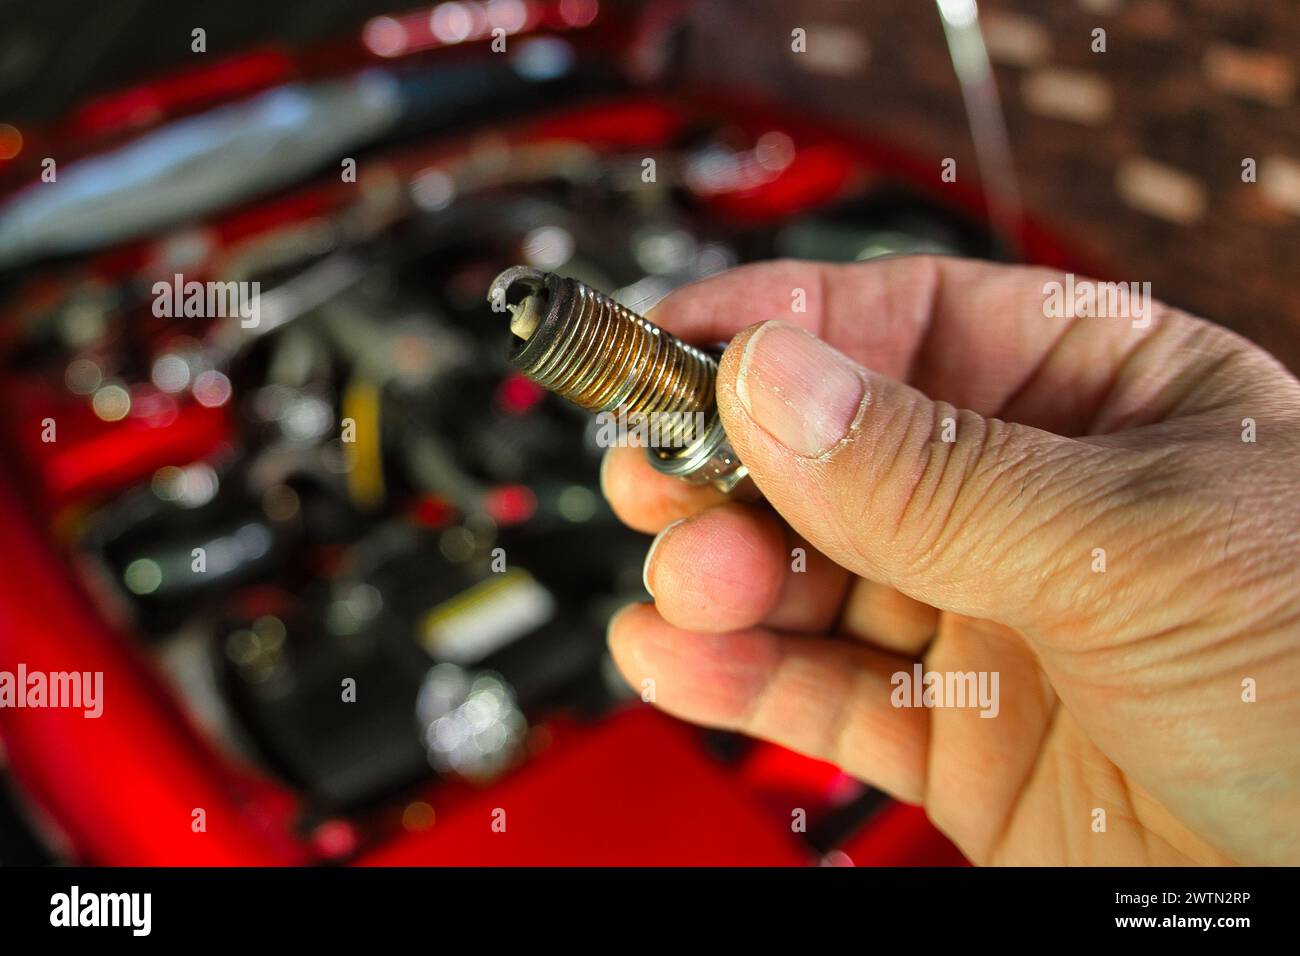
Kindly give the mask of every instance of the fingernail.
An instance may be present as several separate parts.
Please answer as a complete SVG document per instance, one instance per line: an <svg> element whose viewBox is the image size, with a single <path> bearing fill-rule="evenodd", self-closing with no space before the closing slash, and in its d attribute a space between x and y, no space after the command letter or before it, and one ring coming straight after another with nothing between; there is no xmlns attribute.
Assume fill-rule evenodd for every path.
<svg viewBox="0 0 1300 956"><path fill-rule="evenodd" d="M674 528L684 522L687 518L680 518L665 526L654 538L647 552L643 566L643 585L652 598L655 596L651 583L651 568L654 555L657 548L666 535Z"/></svg>
<svg viewBox="0 0 1300 956"><path fill-rule="evenodd" d="M747 341L741 359L736 388L739 399L753 421L795 454L806 457L819 457L844 438L857 415L863 394L863 382L858 372L844 356L809 333L783 322L770 322L760 327Z"/></svg>

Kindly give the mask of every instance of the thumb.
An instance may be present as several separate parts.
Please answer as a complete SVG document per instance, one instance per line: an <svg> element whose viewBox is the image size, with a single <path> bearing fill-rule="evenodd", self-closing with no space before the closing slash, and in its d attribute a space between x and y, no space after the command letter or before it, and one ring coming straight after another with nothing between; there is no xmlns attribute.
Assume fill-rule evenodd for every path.
<svg viewBox="0 0 1300 956"><path fill-rule="evenodd" d="M782 322L767 322L742 332L725 352L718 380L718 405L730 441L768 501L809 542L843 567L939 608L1027 629L1060 623L1052 616L1077 612L1088 585L1093 540L1113 542L1126 521L1121 507L1128 469L1115 448L1069 439L1027 426L991 419L930 399L912 387L863 368L806 331Z"/></svg>

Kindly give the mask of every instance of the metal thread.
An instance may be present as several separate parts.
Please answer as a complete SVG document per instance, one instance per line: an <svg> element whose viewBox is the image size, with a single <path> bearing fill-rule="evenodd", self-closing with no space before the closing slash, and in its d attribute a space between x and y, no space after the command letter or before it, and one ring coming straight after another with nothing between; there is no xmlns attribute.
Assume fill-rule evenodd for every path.
<svg viewBox="0 0 1300 956"><path fill-rule="evenodd" d="M711 355L672 336L641 316L577 280L569 280L573 289L548 346L528 361L515 363L521 372L536 383L593 412L662 414L666 433L679 444L693 432L698 412L708 421L715 411L714 387L718 365Z"/></svg>

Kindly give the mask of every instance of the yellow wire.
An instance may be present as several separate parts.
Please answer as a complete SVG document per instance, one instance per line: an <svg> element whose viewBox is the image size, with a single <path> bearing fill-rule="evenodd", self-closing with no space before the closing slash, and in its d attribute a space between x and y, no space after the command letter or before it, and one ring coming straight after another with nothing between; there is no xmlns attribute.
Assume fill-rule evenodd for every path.
<svg viewBox="0 0 1300 956"><path fill-rule="evenodd" d="M385 495L382 465L380 430L380 411L381 403L379 391L371 383L353 378L346 387L343 396L342 407L344 420L351 419L353 423L351 440L342 443L347 464L347 489L355 505L365 510L373 510L381 504Z"/></svg>

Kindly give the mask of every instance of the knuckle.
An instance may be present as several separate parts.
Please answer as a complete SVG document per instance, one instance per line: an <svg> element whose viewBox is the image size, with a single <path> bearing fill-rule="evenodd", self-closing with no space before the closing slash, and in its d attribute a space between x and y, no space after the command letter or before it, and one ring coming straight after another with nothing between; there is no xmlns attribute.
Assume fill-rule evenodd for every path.
<svg viewBox="0 0 1300 956"><path fill-rule="evenodd" d="M925 413L914 415L906 426L899 453L884 466L883 486L891 489L891 499L884 509L888 524L881 530L897 554L918 578L950 573L974 551L989 544L985 539L995 531L979 520L989 511L990 504L1020 495L1029 481L1042 477L1027 465L1028 451L1016 427L938 402Z"/></svg>

